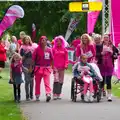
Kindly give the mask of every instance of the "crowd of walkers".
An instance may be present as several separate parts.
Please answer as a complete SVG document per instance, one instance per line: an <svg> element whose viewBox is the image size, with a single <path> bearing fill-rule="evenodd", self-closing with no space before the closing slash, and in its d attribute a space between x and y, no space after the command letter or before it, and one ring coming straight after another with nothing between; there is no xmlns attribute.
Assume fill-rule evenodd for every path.
<svg viewBox="0 0 120 120"><path fill-rule="evenodd" d="M45 88L46 96L46 102L50 101L53 93L53 98L54 100L61 99L62 87L63 87L65 70L68 68L69 61L68 58L68 49L67 51L68 44L65 40L63 36L56 36L51 43L46 36L41 36L38 43L36 43L32 42L31 37L27 35L23 32L24 31L20 32L20 38L19 40L14 36L11 37L11 41L9 45L7 40L4 40L7 42L3 42L2 38L0 38L0 74L5 66L5 62L7 59L6 54L7 50L9 52L10 68L10 79L9 83L13 84L14 95L14 99L16 102L20 102L21 96L21 90L20 88L22 83L25 82L25 87L26 99L27 101L32 100L34 95L33 91L34 81L35 83L35 91L36 101L40 101L41 89L41 82L43 78ZM72 42L70 46L74 48L75 52L76 60L74 61L80 61L80 57L82 60L86 55L87 57L87 62L90 63L96 63L98 66L100 70L103 80L101 83L101 87L103 91L103 94L106 94L105 89L104 87L106 83L107 87L107 95L108 101L112 101L112 97L111 88L112 90L111 81L114 70L114 62L117 58L118 60L119 52L119 48L116 48L113 44L110 35L106 34L102 36L98 34L93 34L95 35L91 36L87 34L83 34L80 38L79 36L74 40ZM52 72L54 76L53 89L50 86L50 76ZM22 73L23 75L24 73L24 81L23 78ZM3 78L1 77L0 77L1 80Z"/></svg>

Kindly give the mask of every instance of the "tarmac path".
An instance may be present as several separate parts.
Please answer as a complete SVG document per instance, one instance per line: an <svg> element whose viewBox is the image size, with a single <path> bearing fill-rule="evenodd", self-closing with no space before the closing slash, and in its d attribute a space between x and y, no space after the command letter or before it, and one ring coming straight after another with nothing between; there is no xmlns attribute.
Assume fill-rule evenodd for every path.
<svg viewBox="0 0 120 120"><path fill-rule="evenodd" d="M40 102L36 102L35 99L32 101L28 101L30 102L25 101L25 96L24 85L22 85L22 101L20 105L22 110L24 114L28 119L29 120L120 120L120 99L114 98L113 97L113 102L107 102L107 100L106 98L102 99L100 103L95 102L91 103L82 103L78 96L78 99L76 103L75 103L71 101L70 96L70 92L71 80L72 76L69 74L65 74L65 82L63 88L63 95L62 100L56 100L58 101L51 100L50 103L46 103L45 100L46 99L45 97L44 86L42 82L41 88L42 94L40 98ZM51 85L52 87L53 80L53 76L51 76Z"/></svg>

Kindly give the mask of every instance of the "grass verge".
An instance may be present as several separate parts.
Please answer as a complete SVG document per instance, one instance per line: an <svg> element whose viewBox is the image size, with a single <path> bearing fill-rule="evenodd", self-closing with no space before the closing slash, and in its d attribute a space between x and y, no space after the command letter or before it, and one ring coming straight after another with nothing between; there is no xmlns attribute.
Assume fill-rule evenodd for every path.
<svg viewBox="0 0 120 120"><path fill-rule="evenodd" d="M66 73L71 74L72 74L72 65L69 65L67 71L66 69Z"/></svg>
<svg viewBox="0 0 120 120"><path fill-rule="evenodd" d="M113 84L112 85L112 91L113 95L119 97L120 99L120 83L116 84L117 85Z"/></svg>
<svg viewBox="0 0 120 120"><path fill-rule="evenodd" d="M0 79L0 120L25 120L25 118L23 118L22 113L20 110L20 106L18 104L14 103L13 98L12 85L10 85L8 84L9 76L9 69L3 69L5 70L1 73L3 74L0 74L3 78L4 79Z"/></svg>

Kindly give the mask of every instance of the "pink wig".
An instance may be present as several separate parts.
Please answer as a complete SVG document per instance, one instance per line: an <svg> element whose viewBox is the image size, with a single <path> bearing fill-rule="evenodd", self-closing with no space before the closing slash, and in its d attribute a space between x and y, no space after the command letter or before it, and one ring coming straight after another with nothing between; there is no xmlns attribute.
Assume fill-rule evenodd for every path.
<svg viewBox="0 0 120 120"><path fill-rule="evenodd" d="M66 45L64 37L60 35L60 36L55 37L54 40L54 46L52 47L57 48L57 40L61 40L62 45L60 46L63 48L65 48L65 43Z"/></svg>

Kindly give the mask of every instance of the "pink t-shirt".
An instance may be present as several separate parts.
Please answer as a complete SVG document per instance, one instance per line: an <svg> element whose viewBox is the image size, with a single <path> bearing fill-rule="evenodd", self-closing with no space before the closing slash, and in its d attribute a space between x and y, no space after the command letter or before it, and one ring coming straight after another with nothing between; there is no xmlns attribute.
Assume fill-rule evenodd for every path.
<svg viewBox="0 0 120 120"><path fill-rule="evenodd" d="M72 41L72 47L73 45L75 49L80 43L80 39L76 39Z"/></svg>
<svg viewBox="0 0 120 120"><path fill-rule="evenodd" d="M34 62L35 60L35 65L37 66L46 67L51 66L51 64L53 60L53 58L52 49L48 47L44 50L46 51L44 51L39 47L41 46L38 46L33 53L32 58Z"/></svg>
<svg viewBox="0 0 120 120"><path fill-rule="evenodd" d="M22 74L22 61L20 61L16 63L11 63L11 66L10 66L12 70L15 74L19 73Z"/></svg>
<svg viewBox="0 0 120 120"><path fill-rule="evenodd" d="M23 44L22 39L20 39L17 41L20 46Z"/></svg>
<svg viewBox="0 0 120 120"><path fill-rule="evenodd" d="M68 67L68 52L66 48L53 48L53 52L54 62L54 66L59 69L64 69Z"/></svg>
<svg viewBox="0 0 120 120"><path fill-rule="evenodd" d="M96 55L95 46L91 44L92 45L89 45L85 48L84 49L80 47L82 46L80 45L78 45L76 51L76 56L79 57L82 55L80 54L86 54L88 58L88 62L90 62L94 59Z"/></svg>

